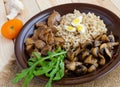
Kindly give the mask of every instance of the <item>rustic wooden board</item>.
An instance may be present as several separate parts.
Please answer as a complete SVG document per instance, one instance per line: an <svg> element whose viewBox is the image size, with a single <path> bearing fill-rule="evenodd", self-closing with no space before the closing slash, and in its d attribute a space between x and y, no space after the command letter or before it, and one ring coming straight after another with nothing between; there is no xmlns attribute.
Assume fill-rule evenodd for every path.
<svg viewBox="0 0 120 87"><path fill-rule="evenodd" d="M113 2L111 3L115 3L114 4L119 10L120 12L120 0L110 0Z"/></svg>
<svg viewBox="0 0 120 87"><path fill-rule="evenodd" d="M39 12L40 12L40 11L37 4L35 0L22 0L22 1L24 5L24 10L23 11L17 18L21 19L24 23L30 19L32 17Z"/></svg>
<svg viewBox="0 0 120 87"><path fill-rule="evenodd" d="M9 60L11 59L14 54L14 45L13 40L9 40L5 38L1 35L0 36L0 64L1 68L0 66L0 71L2 70L4 66L8 64ZM24 5L24 9L22 13L15 18L17 18L22 20L24 24L29 18L30 18L39 12L40 12L40 11L35 1L36 0L29 0L29 2L28 4L28 0L22 0L22 1ZM0 29L1 27L5 21L7 21L6 15L9 13L9 9L6 4L7 4L8 0L0 0ZM5 1L5 5L4 3Z"/></svg>
<svg viewBox="0 0 120 87"><path fill-rule="evenodd" d="M8 62L12 56L13 54L14 56L14 45L12 40L9 40L5 38L0 34L0 72L3 68ZM1 28L1 27L5 21L7 21L6 17L6 13L3 0L0 0L0 30Z"/></svg>
<svg viewBox="0 0 120 87"><path fill-rule="evenodd" d="M40 10L44 10L53 6L54 6L67 3L71 3L73 1L69 0L36 0L37 4L38 3Z"/></svg>
<svg viewBox="0 0 120 87"><path fill-rule="evenodd" d="M120 0L111 0L115 2L116 3L117 3L117 6L114 5L112 1L110 0L21 0L23 3L25 7L24 11L18 16L16 17L20 19L25 23L28 20L33 16L39 12L46 9L51 7L54 6L61 4L70 3L86 3L95 4L106 8L110 10L120 17L120 9L116 8L119 6L120 1ZM69 86L72 87L120 87L120 73L119 75L120 70L120 66L118 66L115 70L105 76L100 79L93 81L89 83L73 86ZM12 40L5 39L5 38L1 36L1 33L0 35L0 71L2 70L3 72L3 67L8 64L9 61L14 54L14 45ZM0 27L1 29L1 25L6 21L7 21L6 17L6 13L10 13L9 12L6 8L4 4L4 2L8 2L10 0L0 0ZM6 83L2 82L3 84L3 86L0 85L0 87L21 87L22 83L16 86L14 85L10 82L12 77L8 76L6 77L8 77ZM43 87L43 85L42 84L35 81L32 82L34 83L31 83L30 87ZM64 86L59 86L62 87L66 87ZM13 73L12 71L11 73ZM9 77L10 77L10 78L9 80ZM59 87L58 85L57 87ZM119 1L119 2L117 2L118 1Z"/></svg>

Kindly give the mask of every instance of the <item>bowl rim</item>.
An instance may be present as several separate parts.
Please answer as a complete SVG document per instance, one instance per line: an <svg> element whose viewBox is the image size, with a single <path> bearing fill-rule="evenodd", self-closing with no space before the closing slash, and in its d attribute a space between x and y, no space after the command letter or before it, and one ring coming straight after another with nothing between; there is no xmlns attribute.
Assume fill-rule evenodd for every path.
<svg viewBox="0 0 120 87"><path fill-rule="evenodd" d="M49 13L46 13L48 10L57 8L58 7L68 5L83 5L88 6L88 5L97 8L95 9L99 8L103 9L107 12L106 14L110 13L109 14L114 16L114 18L118 19L117 22L118 20L120 24L120 18L111 11L103 7L97 5L85 3L68 3L66 4L58 5L47 9L43 11L42 11L34 16L26 22L23 28L20 32L17 38L16 38L14 50L15 50L15 53L18 64L23 68L26 68L26 65L21 63L22 62L27 62L24 60L21 61L21 60L18 55L19 54L19 50L18 49L19 49L23 46L21 46L18 48L19 42L20 44L21 37L23 33L24 30L24 34L26 34L28 30L26 29L25 31L25 28L28 28L29 25L30 27L33 23L30 22L32 21L36 23L36 22L40 20L36 19L41 15L43 17L45 17L49 15ZM78 80L80 81L76 80L78 81L74 81L74 83L69 80L73 80L72 81L76 79L81 79L81 77L68 78L64 78L61 80L53 83L60 85L66 85L79 84L87 82L92 81L101 77L102 77L107 74L111 71L116 67L118 66L120 62L120 58L117 58L117 61L116 58L115 58L111 60L110 61L110 62L104 66L104 69L103 67L101 72L101 69L94 73L95 74L97 75L93 76L92 77L91 79L91 74L90 74L83 76L82 77L82 81ZM44 78L41 78L42 81L47 81L46 78L42 77ZM120 55L116 56L119 57L120 57ZM116 60L113 62L111 61ZM117 50L120 51L120 49ZM90 79L88 78L89 76L90 78ZM106 68L107 66L107 70ZM47 14L44 14L45 13ZM114 64L111 64L112 63ZM64 84L61 84L62 83Z"/></svg>

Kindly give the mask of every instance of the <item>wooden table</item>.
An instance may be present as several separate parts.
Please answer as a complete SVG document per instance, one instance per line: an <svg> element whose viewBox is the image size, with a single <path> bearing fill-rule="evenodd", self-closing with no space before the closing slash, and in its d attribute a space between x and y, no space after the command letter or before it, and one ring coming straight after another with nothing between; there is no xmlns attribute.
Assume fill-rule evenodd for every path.
<svg viewBox="0 0 120 87"><path fill-rule="evenodd" d="M31 17L40 12L43 10L47 9L47 8L61 4L70 3L77 3L75 2L84 3L89 3L98 5L106 8L110 10L116 14L116 15L120 17L120 9L117 8L111 1L111 0L22 0L22 1L24 5L24 12L23 10L22 14L18 15L17 18L21 19L24 23L30 19ZM9 40L5 38L0 34L0 71L3 71L4 66L8 64L12 57L13 55L14 57L14 44L13 40ZM2 24L7 21L6 14L8 14L8 12L6 4L9 0L0 0L0 29L2 25ZM111 77L116 78L119 80L115 80L116 85L113 86L116 87L120 87L119 83L120 81L120 79L115 75L112 73L119 73L120 71L120 70L117 69L120 69L120 65L115 71L110 73ZM120 0L112 0L117 2L119 2L120 4ZM108 85L107 87L113 87L112 85ZM106 79L108 78L109 79L107 76ZM100 83L102 84L102 82ZM100 86L102 87L104 86Z"/></svg>

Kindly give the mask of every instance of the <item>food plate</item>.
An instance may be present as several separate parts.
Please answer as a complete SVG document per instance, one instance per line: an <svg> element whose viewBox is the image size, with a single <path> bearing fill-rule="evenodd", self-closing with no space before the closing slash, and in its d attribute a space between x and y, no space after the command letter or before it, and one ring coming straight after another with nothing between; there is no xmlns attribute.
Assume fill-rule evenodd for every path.
<svg viewBox="0 0 120 87"><path fill-rule="evenodd" d="M103 20L106 25L107 29L113 32L113 33L117 38L118 40L116 41L120 42L120 33L119 35L120 29L120 19L115 14L110 11L106 9L105 8L90 4L78 3L73 3L69 4L66 4L53 7L43 11L39 13L33 17L26 23L21 31L18 36L15 43L15 54L19 65L23 68L27 68L27 62L28 56L25 51L25 42L26 38L33 34L33 32L35 28L35 24L38 22L48 21L47 20L48 17L54 10L59 12L62 15L69 13L72 13L74 10L75 9L79 10L80 12L84 12L86 13L91 12L98 16ZM83 83L88 82L101 77L105 75L116 67L119 63L120 59L120 55L119 50L120 52L120 46L118 46L118 48L116 52L116 55L106 64L101 68L92 73L88 74L82 76L69 78L69 77L61 79L60 81L54 82L55 84L64 85L70 85ZM45 78L47 77L41 76L37 78L39 78L43 81L45 81L45 82L49 79Z"/></svg>

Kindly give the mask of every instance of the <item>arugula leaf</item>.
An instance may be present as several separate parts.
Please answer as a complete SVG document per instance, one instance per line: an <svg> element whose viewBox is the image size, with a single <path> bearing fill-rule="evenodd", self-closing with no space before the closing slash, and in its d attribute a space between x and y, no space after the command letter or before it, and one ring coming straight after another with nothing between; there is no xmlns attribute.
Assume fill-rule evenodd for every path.
<svg viewBox="0 0 120 87"><path fill-rule="evenodd" d="M27 87L30 82L33 78L34 76L32 70L26 77L24 81L23 87Z"/></svg>
<svg viewBox="0 0 120 87"><path fill-rule="evenodd" d="M47 87L53 87L51 86L52 80L54 78L51 77L48 81L46 85L44 86Z"/></svg>
<svg viewBox="0 0 120 87"><path fill-rule="evenodd" d="M26 77L29 71L29 69L25 69L20 73L18 73L14 79L11 81L14 83L16 83L20 81L25 77Z"/></svg>
<svg viewBox="0 0 120 87"><path fill-rule="evenodd" d="M13 80L14 83L16 83L22 80L23 78L24 80L24 82L23 87L27 87L31 80L36 76L45 75L50 78L46 85L44 86L47 87L51 87L52 81L53 80L60 80L64 75L64 59L66 56L66 51L62 50L60 47L54 52L50 52L49 50L48 55L49 56L43 57L42 57L36 52L31 53L34 55L28 60L28 62L29 68L25 69L20 73L19 72Z"/></svg>

